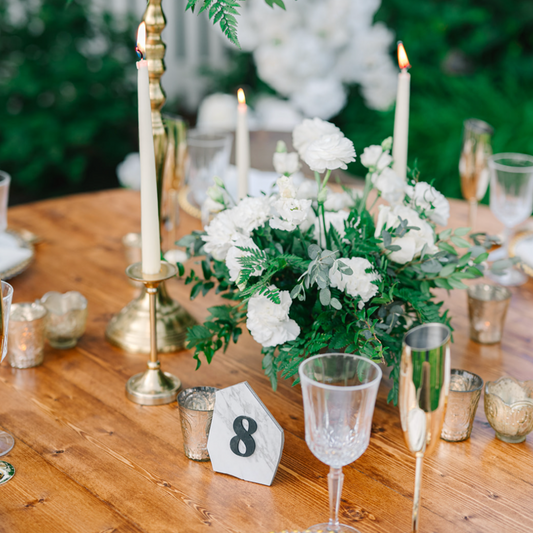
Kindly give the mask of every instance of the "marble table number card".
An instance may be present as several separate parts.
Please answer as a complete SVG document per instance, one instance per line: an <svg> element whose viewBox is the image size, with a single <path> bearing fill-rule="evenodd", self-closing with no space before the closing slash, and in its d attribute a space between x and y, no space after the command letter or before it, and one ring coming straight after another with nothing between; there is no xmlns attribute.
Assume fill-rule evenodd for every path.
<svg viewBox="0 0 533 533"><path fill-rule="evenodd" d="M213 469L216 472L228 474L244 480L271 486L280 462L284 444L284 434L283 430L246 381L216 392L216 402L207 446Z"/></svg>

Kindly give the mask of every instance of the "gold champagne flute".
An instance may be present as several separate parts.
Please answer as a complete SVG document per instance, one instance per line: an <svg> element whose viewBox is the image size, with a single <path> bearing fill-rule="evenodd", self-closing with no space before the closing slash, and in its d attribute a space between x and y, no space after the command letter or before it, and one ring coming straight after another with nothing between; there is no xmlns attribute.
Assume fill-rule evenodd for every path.
<svg viewBox="0 0 533 533"><path fill-rule="evenodd" d="M402 430L407 447L416 458L415 487L412 518L412 533L418 532L419 520L419 508L423 460L425 455L431 453L439 442L446 409L450 378L450 330L446 325L438 323L430 323L418 326L412 329L405 335L401 361L399 401Z"/></svg>
<svg viewBox="0 0 533 533"><path fill-rule="evenodd" d="M486 192L489 181L489 173L487 161L488 157L492 154L491 139L494 131L490 125L483 121L476 119L469 119L464 122L462 147L459 165L459 170L461 181L462 196L469 202L469 227L472 229L475 223L478 201L482 199Z"/></svg>

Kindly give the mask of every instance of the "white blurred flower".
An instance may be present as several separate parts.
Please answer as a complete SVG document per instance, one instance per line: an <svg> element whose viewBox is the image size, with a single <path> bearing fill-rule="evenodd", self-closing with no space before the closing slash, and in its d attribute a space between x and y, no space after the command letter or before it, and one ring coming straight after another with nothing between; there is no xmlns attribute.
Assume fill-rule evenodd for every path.
<svg viewBox="0 0 533 533"><path fill-rule="evenodd" d="M292 94L290 101L307 116L318 117L322 119L328 119L337 115L343 109L346 104L347 98L346 92L341 81L333 77L311 79L306 83L302 89Z"/></svg>
<svg viewBox="0 0 533 533"><path fill-rule="evenodd" d="M224 205L214 200L210 197L208 197L201 206L202 222L205 227L209 224L213 216L225 209Z"/></svg>
<svg viewBox="0 0 533 533"><path fill-rule="evenodd" d="M446 226L450 215L450 204L443 194L426 182L418 182L414 187L410 186L407 189L407 194L412 200L417 207L421 208L429 219L439 225Z"/></svg>
<svg viewBox="0 0 533 533"><path fill-rule="evenodd" d="M205 252L211 254L217 261L224 261L228 251L233 244L234 239L238 237L239 233L230 212L233 210L225 210L218 214L205 229L206 235L202 236L202 240L205 242L204 247Z"/></svg>
<svg viewBox="0 0 533 533"><path fill-rule="evenodd" d="M331 226L332 226L342 238L345 234L345 222L348 218L350 214L348 211L344 211L332 212L327 211L325 214L325 222L328 233ZM319 241L319 235L322 237L320 242L320 246L325 247L326 243L325 236L321 233L322 223L320 218L316 218L314 222L315 225L314 230L314 237L317 242ZM320 223L320 229L318 228Z"/></svg>
<svg viewBox="0 0 533 533"><path fill-rule="evenodd" d="M427 253L432 253L436 251L434 233L431 227L426 221L421 219L418 213L414 210L406 206L400 205L393 207L380 205L379 208L379 213L376 225L375 237L380 238L383 229L393 229L398 227L400 223L400 218L407 221L408 226L420 228L408 230L403 237L393 237L391 244L400 246L401 250L390 252L388 256L392 261L402 264L409 262L420 255L425 245Z"/></svg>
<svg viewBox="0 0 533 533"><path fill-rule="evenodd" d="M248 235L256 229L264 225L271 216L270 198L263 196L257 197L246 197L241 200L236 207L228 210L233 223L243 234Z"/></svg>
<svg viewBox="0 0 533 533"><path fill-rule="evenodd" d="M322 173L327 169L334 170L339 168L346 169L348 163L355 161L356 153L352 142L341 134L332 134L323 136L309 144L303 156L303 160L308 164L311 170Z"/></svg>
<svg viewBox="0 0 533 533"><path fill-rule="evenodd" d="M140 164L140 156L138 152L131 153L126 156L123 162L118 165L116 170L117 176L121 186L135 190L140 190L141 177Z"/></svg>
<svg viewBox="0 0 533 533"><path fill-rule="evenodd" d="M219 93L215 93L206 97L199 106L197 124L198 129L231 131L235 130L236 125L237 109L238 103L237 98L233 95Z"/></svg>
<svg viewBox="0 0 533 533"><path fill-rule="evenodd" d="M306 119L294 129L292 137L294 147L299 153L302 159L309 145L322 137L328 135L337 134L342 135L341 130L333 124L317 118L312 119Z"/></svg>
<svg viewBox="0 0 533 533"><path fill-rule="evenodd" d="M228 267L230 275L230 280L238 283L240 274L243 268L243 267L239 259L243 257L250 256L249 252L244 251L239 248L247 248L255 250L259 250L259 247L255 244L251 238L239 235L234 240L232 245L227 252L226 261L226 266ZM264 269L263 267L254 269L253 275L257 276L261 275Z"/></svg>
<svg viewBox="0 0 533 533"><path fill-rule="evenodd" d="M258 99L255 104L255 110L256 116L260 129L267 131L286 132L291 132L303 119L301 112L297 110L291 102L270 96L263 96Z"/></svg>
<svg viewBox="0 0 533 533"><path fill-rule="evenodd" d="M327 191L327 197L324 206L326 211L339 211L343 209L354 205L354 199L348 192L336 193L332 191L329 187L326 187ZM296 198L301 199L310 199L317 202L318 186L316 181L306 179L299 186L296 193ZM355 190L351 192L355 196L361 196L361 191Z"/></svg>
<svg viewBox="0 0 533 533"><path fill-rule="evenodd" d="M383 198L392 205L394 205L402 201L406 193L406 182L390 168L386 167L380 172L375 172L371 177L372 183L376 189L380 191Z"/></svg>
<svg viewBox="0 0 533 533"><path fill-rule="evenodd" d="M365 148L363 153L360 157L361 164L373 172L383 170L391 164L393 160L391 156L388 151L383 150L382 146L378 145L372 145Z"/></svg>
<svg viewBox="0 0 533 533"><path fill-rule="evenodd" d="M359 309L363 308L365 303L375 296L378 291L377 285L372 282L380 280L380 276L374 271L372 265L367 259L361 258L338 258L329 271L329 275L331 286L345 292L355 298L360 298L361 300L358 304ZM349 275L341 273L339 269L339 262L341 262L352 270L352 274Z"/></svg>
<svg viewBox="0 0 533 533"><path fill-rule="evenodd" d="M296 173L300 168L300 163L298 155L296 152L275 152L273 158L273 164L276 171L280 174L285 174L290 175Z"/></svg>
<svg viewBox="0 0 533 533"><path fill-rule="evenodd" d="M292 302L289 291L279 291L280 300L280 304L276 304L263 295L253 295L248 302L247 321L246 325L255 341L265 347L276 346L292 340L296 339L300 333L300 328L294 320L289 318L289 313ZM276 289L272 285L269 289Z"/></svg>

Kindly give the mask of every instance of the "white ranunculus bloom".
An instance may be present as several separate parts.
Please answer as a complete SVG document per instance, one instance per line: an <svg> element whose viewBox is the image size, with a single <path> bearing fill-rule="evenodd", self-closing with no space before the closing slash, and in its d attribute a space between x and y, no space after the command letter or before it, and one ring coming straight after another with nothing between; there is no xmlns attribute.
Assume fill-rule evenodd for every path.
<svg viewBox="0 0 533 533"><path fill-rule="evenodd" d="M426 182L419 182L413 187L407 187L407 195L411 198L415 205L423 209L427 217L435 223L443 226L447 225L450 214L450 204L444 195Z"/></svg>
<svg viewBox="0 0 533 533"><path fill-rule="evenodd" d="M242 247L259 250L259 248L250 237L241 236L239 235L234 240L232 245L227 252L226 261L226 266L228 267L230 275L230 280L234 282L238 282L238 279L243 267L239 259L250 255L250 253L242 250ZM257 276L261 275L264 269L262 266L260 269L255 269L253 274Z"/></svg>
<svg viewBox="0 0 533 533"><path fill-rule="evenodd" d="M390 252L388 256L392 261L402 264L409 262L420 255L425 245L427 245L426 252L431 253L436 252L434 233L431 227L426 221L421 219L419 215L415 210L403 205L398 205L392 208L389 206L379 206L379 213L376 225L375 237L380 238L383 229L392 229L397 227L400 223L400 219L407 220L408 226L418 227L418 230L411 229L402 237L393 237L391 244L400 246L401 250Z"/></svg>
<svg viewBox="0 0 533 533"><path fill-rule="evenodd" d="M263 196L258 197L247 197L242 199L237 206L228 211L234 224L243 234L248 235L256 229L264 225L271 216L270 198Z"/></svg>
<svg viewBox="0 0 533 533"><path fill-rule="evenodd" d="M296 173L300 168L300 164L298 154L295 152L286 153L288 152L275 152L273 158L273 164L275 169L279 174L290 175Z"/></svg>
<svg viewBox="0 0 533 533"><path fill-rule="evenodd" d="M201 237L204 242L204 251L211 254L217 261L224 261L229 249L233 244L234 239L240 234L234 222L233 216L229 213L233 210L225 210L218 214L205 229L207 234Z"/></svg>
<svg viewBox="0 0 533 533"><path fill-rule="evenodd" d="M374 271L372 265L367 259L361 258L338 258L334 263L329 272L331 286L345 292L355 298L359 297L361 300L358 304L359 309L363 308L365 303L375 296L378 291L378 286L372 282L380 280L380 276ZM339 271L338 266L339 260L352 270L352 275L343 274ZM372 272L365 272L370 269Z"/></svg>
<svg viewBox="0 0 533 533"><path fill-rule="evenodd" d="M380 172L375 172L371 178L373 186L380 191L383 198L392 205L394 205L400 202L405 198L407 183L395 172L391 168L387 167Z"/></svg>
<svg viewBox="0 0 533 533"><path fill-rule="evenodd" d="M324 119L328 119L338 114L345 107L347 99L346 91L341 81L333 77L309 79L302 89L292 94L290 101L297 108L302 111L305 116L316 117Z"/></svg>
<svg viewBox="0 0 533 533"><path fill-rule="evenodd" d="M263 295L253 295L248 302L247 321L246 325L255 341L265 347L270 347L279 345L297 338L300 333L300 328L294 320L289 318L289 312L292 302L289 291L280 291L280 304L276 304ZM276 287L272 286L269 288L273 289Z"/></svg>
<svg viewBox="0 0 533 533"><path fill-rule="evenodd" d="M342 136L341 130L333 124L317 118L312 119L306 119L293 130L293 146L299 153L302 159L307 149L310 144L324 136L335 134L338 134Z"/></svg>
<svg viewBox="0 0 533 533"><path fill-rule="evenodd" d="M348 163L355 161L356 153L352 142L341 134L332 134L323 136L309 144L302 159L307 163L312 170L321 173L325 172L327 169L334 170L339 168L346 169Z"/></svg>
<svg viewBox="0 0 533 533"><path fill-rule="evenodd" d="M270 219L269 223L272 228L288 231L292 231L298 226L304 222L312 211L311 207L312 201L310 200L300 200L293 198L279 197L273 201L272 206L275 216L276 217Z"/></svg>
<svg viewBox="0 0 533 533"><path fill-rule="evenodd" d="M391 156L387 150L385 153L380 145L373 145L365 148L363 153L360 157L361 164L367 168L371 169L374 171L381 171L387 167L391 164L393 160Z"/></svg>

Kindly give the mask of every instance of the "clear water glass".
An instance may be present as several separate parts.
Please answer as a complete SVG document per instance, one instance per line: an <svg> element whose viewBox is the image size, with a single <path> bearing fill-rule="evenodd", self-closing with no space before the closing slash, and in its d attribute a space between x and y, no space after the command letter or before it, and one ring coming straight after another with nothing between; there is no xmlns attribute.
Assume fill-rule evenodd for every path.
<svg viewBox="0 0 533 533"><path fill-rule="evenodd" d="M231 149L233 138L231 134L227 133L212 133L196 130L192 130L187 134L188 157L186 169L186 179L192 193L194 200L200 207L207 198L207 189L214 183L213 179L216 175L224 181L229 164Z"/></svg>
<svg viewBox="0 0 533 533"><path fill-rule="evenodd" d="M299 368L304 405L306 442L312 453L321 461L331 467L328 477L330 508L329 522L315 525L305 530L312 532L326 531L342 533L357 532L355 528L339 523L338 514L344 477L342 467L351 463L360 457L368 447L371 430L371 425L377 393L382 374L380 367L366 358L349 354L333 354L316 355L303 362Z"/></svg>
<svg viewBox="0 0 533 533"><path fill-rule="evenodd" d="M533 207L533 157L528 155L515 153L504 153L491 156L488 161L491 178L490 207L495 216L505 225L503 246L490 254L489 261L497 261L509 258L508 249L512 228L524 221L531 215ZM502 274L488 273L489 277L502 285L511 286L521 285L527 281L525 274L509 266Z"/></svg>
<svg viewBox="0 0 533 533"><path fill-rule="evenodd" d="M3 233L7 228L7 209L9 193L9 189L11 178L6 172L0 171L0 233Z"/></svg>
<svg viewBox="0 0 533 533"><path fill-rule="evenodd" d="M2 298L0 304L0 362L4 358L7 353L9 317L13 294L13 287L9 284L1 280L0 285L1 291L0 293ZM6 454L14 447L14 439L12 435L0 429L0 457Z"/></svg>

